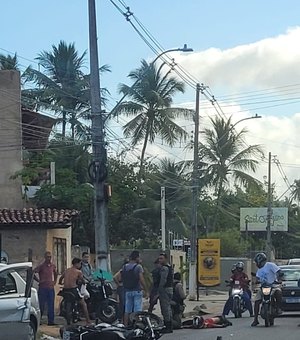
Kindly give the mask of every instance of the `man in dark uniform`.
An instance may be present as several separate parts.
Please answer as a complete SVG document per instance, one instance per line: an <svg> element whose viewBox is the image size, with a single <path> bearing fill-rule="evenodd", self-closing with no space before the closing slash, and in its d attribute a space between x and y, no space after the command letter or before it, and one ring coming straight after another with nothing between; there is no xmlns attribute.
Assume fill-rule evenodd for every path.
<svg viewBox="0 0 300 340"><path fill-rule="evenodd" d="M159 262L161 266L160 273L160 279L158 289L159 298L160 302L161 312L164 320L165 328L163 331L165 333L173 333L172 316L171 302L173 294L173 270L171 266L168 262L167 254L163 253L159 255Z"/></svg>

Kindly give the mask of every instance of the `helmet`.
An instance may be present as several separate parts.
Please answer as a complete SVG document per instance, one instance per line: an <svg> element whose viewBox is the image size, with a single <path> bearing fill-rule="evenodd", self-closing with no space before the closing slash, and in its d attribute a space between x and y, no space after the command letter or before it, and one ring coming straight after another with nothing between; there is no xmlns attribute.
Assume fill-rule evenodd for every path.
<svg viewBox="0 0 300 340"><path fill-rule="evenodd" d="M267 261L267 257L265 253L257 253L254 259L254 261L256 264L258 268L262 268L266 262Z"/></svg>
<svg viewBox="0 0 300 340"><path fill-rule="evenodd" d="M198 329L202 328L204 324L204 318L201 316L195 316L193 319L193 328Z"/></svg>
<svg viewBox="0 0 300 340"><path fill-rule="evenodd" d="M236 263L236 267L237 271L241 271L240 272L244 270L244 263L241 261L240 261Z"/></svg>
<svg viewBox="0 0 300 340"><path fill-rule="evenodd" d="M237 267L236 269L236 264L233 264L231 270L232 274L236 271Z"/></svg>

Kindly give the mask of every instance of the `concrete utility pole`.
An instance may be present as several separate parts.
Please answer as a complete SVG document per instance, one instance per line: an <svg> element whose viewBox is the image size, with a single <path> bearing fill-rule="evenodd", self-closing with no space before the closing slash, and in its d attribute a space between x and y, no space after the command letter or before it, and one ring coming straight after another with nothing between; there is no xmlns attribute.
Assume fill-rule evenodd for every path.
<svg viewBox="0 0 300 340"><path fill-rule="evenodd" d="M196 276L197 256L197 208L198 192L199 160L199 115L200 93L201 88L200 84L197 84L196 89L196 105L194 123L195 121L194 144L194 158L193 167L192 190L192 212L191 235L191 254L189 270L189 297L191 301L196 299L197 280Z"/></svg>
<svg viewBox="0 0 300 340"><path fill-rule="evenodd" d="M268 169L268 196L267 215L267 225L266 229L267 233L266 242L266 250L267 256L269 261L272 260L272 248L271 229L272 209L272 196L271 177L271 152L269 152Z"/></svg>
<svg viewBox="0 0 300 340"><path fill-rule="evenodd" d="M107 206L104 192L105 188L104 184L107 177L107 158L104 137L104 121L105 121L101 107L100 81L97 40L96 17L95 0L88 0L89 14L89 38L90 60L90 89L91 111L92 126L91 128L93 155L93 161L90 167L90 175L93 181L94 189L94 217L95 239L96 263L97 268L107 271L109 270L108 259L108 244L107 211Z"/></svg>
<svg viewBox="0 0 300 340"><path fill-rule="evenodd" d="M162 250L165 251L166 249L166 224L165 207L165 187L161 187L161 230L162 246Z"/></svg>

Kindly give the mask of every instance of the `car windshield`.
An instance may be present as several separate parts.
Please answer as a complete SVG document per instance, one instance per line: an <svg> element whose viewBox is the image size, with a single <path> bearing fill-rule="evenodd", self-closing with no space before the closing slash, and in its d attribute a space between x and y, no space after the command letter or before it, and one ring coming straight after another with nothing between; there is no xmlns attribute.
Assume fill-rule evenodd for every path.
<svg viewBox="0 0 300 340"><path fill-rule="evenodd" d="M284 274L283 279L285 281L298 281L300 278L300 268L297 269L293 268L289 269L287 268L283 268L285 269L281 269L282 273Z"/></svg>

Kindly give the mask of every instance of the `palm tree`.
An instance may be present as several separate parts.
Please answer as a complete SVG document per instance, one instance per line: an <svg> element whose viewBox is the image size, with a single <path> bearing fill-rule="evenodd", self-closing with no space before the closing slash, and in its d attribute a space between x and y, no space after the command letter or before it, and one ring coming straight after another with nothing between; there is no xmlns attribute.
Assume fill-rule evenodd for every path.
<svg viewBox="0 0 300 340"><path fill-rule="evenodd" d="M298 206L299 206L300 196L300 180L294 180L294 182L291 189L292 189L290 200L292 202L293 200L297 201Z"/></svg>
<svg viewBox="0 0 300 340"><path fill-rule="evenodd" d="M82 120L90 118L90 76L82 71L85 62L86 52L80 55L76 49L74 43L68 44L61 40L58 46L52 45L52 51L42 51L36 59L45 71L45 74L30 67L25 72L28 81L33 81L37 86L35 89L26 91L30 97L35 97L39 106L59 113L63 117L59 120L62 122L62 136L66 137L66 127L67 121L71 126L72 137L74 140L75 131L81 133L85 131L86 127ZM105 65L100 68L99 72L110 71L109 67ZM101 89L102 94L109 92L105 89ZM102 104L106 102L102 95Z"/></svg>
<svg viewBox="0 0 300 340"><path fill-rule="evenodd" d="M14 56L8 55L0 54L0 70L19 70L19 68L17 56L15 52Z"/></svg>
<svg viewBox="0 0 300 340"><path fill-rule="evenodd" d="M60 41L58 46L52 45L52 51L42 51L36 59L45 71L45 74L31 68L26 71L29 80L33 80L39 87L35 90L35 95L40 101L40 107L51 108L62 115L62 136L65 137L66 133L66 123L69 116L73 119L77 116L77 112L84 108L87 108L88 98L83 95L85 90L89 88L88 83L85 78L82 69L84 62L86 52L80 55L76 49L74 43L68 44L64 41ZM74 121L71 126L72 130L72 135L74 135Z"/></svg>
<svg viewBox="0 0 300 340"><path fill-rule="evenodd" d="M123 114L130 117L135 117L127 123L123 128L125 137L130 137L132 140L132 146L135 146L141 142L143 143L140 160L140 178L142 173L146 150L148 143L153 143L156 137L161 137L169 146L173 146L177 140L188 137L186 131L175 122L175 118L181 116L191 116L192 110L171 107L174 95L184 92L184 84L173 77L169 76L169 72L165 74L162 71L162 66L157 69L153 63L148 64L145 60L142 60L141 67L129 73L129 78L135 82L132 87L121 83L119 91L124 95L128 96L130 100L121 104L115 111L114 114Z"/></svg>
<svg viewBox="0 0 300 340"><path fill-rule="evenodd" d="M247 172L255 172L259 163L257 157L262 156L263 152L260 145L255 145L247 146L245 143L245 137L247 130L243 129L239 132L235 132L230 118L227 120L217 117L211 120L212 128L206 128L202 137L205 141L199 144L199 157L204 163L204 170L210 185L215 188L216 202L216 210L214 225L215 227L218 212L222 205L222 196L225 189L230 185L230 181L243 186L256 185L260 182Z"/></svg>

